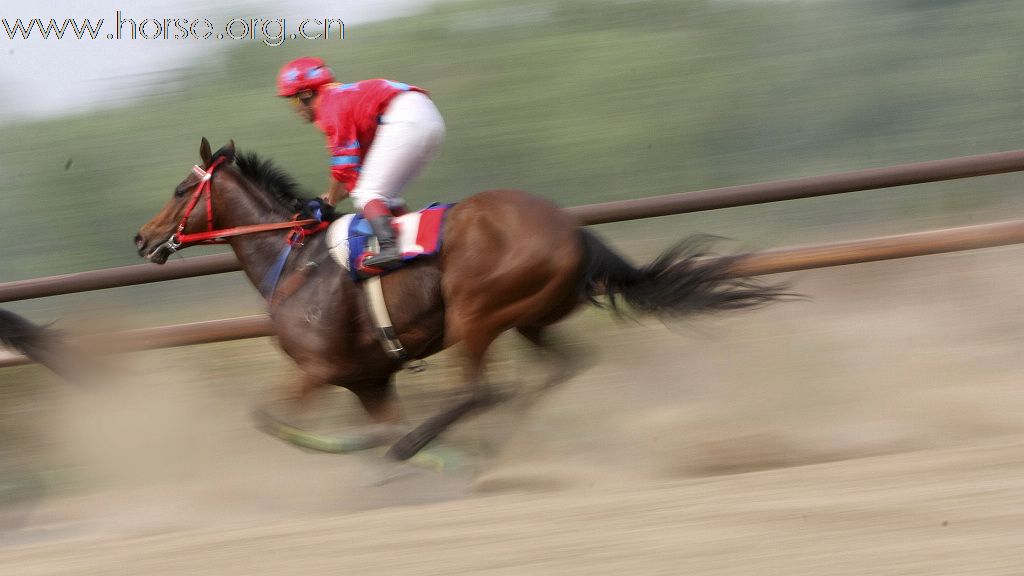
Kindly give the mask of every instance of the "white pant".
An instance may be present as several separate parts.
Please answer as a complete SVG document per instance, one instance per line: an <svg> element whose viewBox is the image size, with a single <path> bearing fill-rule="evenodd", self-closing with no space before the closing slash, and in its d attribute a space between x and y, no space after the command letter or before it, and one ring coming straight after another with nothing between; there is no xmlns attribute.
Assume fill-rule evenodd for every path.
<svg viewBox="0 0 1024 576"><path fill-rule="evenodd" d="M410 91L398 94L390 102L362 164L360 176L355 187L350 195L356 208L361 211L370 200L381 200L390 207L405 204L400 192L435 153L444 139L446 131L444 121L430 98L423 93Z"/></svg>

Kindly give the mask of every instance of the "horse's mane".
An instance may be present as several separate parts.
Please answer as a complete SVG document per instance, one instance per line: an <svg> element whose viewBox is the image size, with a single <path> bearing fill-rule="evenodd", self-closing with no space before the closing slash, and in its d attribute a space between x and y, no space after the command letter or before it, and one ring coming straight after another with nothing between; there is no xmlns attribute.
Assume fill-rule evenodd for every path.
<svg viewBox="0 0 1024 576"><path fill-rule="evenodd" d="M307 212L307 199L301 196L298 190L299 186L292 177L270 160L261 158L254 152L246 152L237 154L235 161L237 167L242 175L263 189L283 207L290 212Z"/></svg>

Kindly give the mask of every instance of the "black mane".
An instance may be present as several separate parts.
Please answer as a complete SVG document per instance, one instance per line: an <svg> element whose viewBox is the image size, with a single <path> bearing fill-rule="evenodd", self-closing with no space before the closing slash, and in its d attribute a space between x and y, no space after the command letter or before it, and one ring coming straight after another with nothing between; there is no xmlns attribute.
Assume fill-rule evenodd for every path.
<svg viewBox="0 0 1024 576"><path fill-rule="evenodd" d="M307 198L302 197L298 190L298 185L292 177L268 159L262 159L254 152L239 153L236 157L236 164L241 174L262 188L274 198L287 210L294 213L305 213L307 209Z"/></svg>

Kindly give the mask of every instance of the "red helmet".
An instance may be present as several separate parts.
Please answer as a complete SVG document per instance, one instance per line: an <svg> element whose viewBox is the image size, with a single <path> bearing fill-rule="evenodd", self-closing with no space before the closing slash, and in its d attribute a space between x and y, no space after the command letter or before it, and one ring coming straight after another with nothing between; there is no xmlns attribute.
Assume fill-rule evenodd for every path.
<svg viewBox="0 0 1024 576"><path fill-rule="evenodd" d="M277 80L277 92L279 96L290 97L304 90L312 90L335 80L330 69L322 59L314 57L303 57L294 60L285 65L279 72Z"/></svg>

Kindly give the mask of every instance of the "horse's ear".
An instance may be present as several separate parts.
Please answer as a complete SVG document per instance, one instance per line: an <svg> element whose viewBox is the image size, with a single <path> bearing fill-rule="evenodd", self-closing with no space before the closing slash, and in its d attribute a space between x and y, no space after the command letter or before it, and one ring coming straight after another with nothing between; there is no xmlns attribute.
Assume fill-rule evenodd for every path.
<svg viewBox="0 0 1024 576"><path fill-rule="evenodd" d="M199 153L204 166L208 166L210 162L212 155L211 151L211 147L208 140L204 137L202 137Z"/></svg>
<svg viewBox="0 0 1024 576"><path fill-rule="evenodd" d="M229 139L229 143L220 148L213 154L213 158L217 159L221 158L229 164L234 162L236 153L234 141Z"/></svg>

